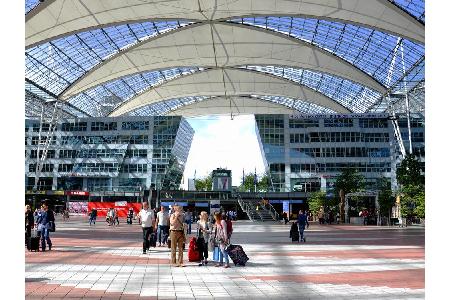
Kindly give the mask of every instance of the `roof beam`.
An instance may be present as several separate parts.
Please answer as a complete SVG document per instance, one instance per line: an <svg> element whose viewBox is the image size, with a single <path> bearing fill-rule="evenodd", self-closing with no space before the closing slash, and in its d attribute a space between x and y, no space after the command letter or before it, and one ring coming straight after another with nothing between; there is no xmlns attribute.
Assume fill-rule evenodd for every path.
<svg viewBox="0 0 450 300"><path fill-rule="evenodd" d="M144 91L138 95L130 99L111 112L109 116L118 116L147 105L172 99L181 98L191 96L223 96L260 95L281 96L289 98L298 99L316 104L333 110L340 113L350 113L351 111L334 100L319 92L297 83L272 75L245 69L220 68L216 69L211 69L180 77Z"/></svg>
<svg viewBox="0 0 450 300"><path fill-rule="evenodd" d="M310 1L300 0L196 0L172 0L168 1L144 0L113 1L107 0L86 1L80 0L47 0L28 13L26 17L26 47L32 47L54 39L59 38L80 32L109 26L151 20L175 20L179 19L196 21L215 20L225 20L235 18L258 16L287 16L313 18L349 23L366 27L393 34L423 44L425 32L423 24L401 8L386 0L371 1L363 0L343 0L339 1L319 0ZM199 3L202 8L199 12Z"/></svg>
<svg viewBox="0 0 450 300"><path fill-rule="evenodd" d="M372 77L347 61L313 44L274 31L243 24L219 22L206 22L191 25L162 34L137 43L121 51L100 63L74 82L59 97L64 100L88 89L126 76L163 69L197 66L214 67L230 67L244 65L265 65L293 67L317 71L350 80L377 91L385 94L386 88Z"/></svg>

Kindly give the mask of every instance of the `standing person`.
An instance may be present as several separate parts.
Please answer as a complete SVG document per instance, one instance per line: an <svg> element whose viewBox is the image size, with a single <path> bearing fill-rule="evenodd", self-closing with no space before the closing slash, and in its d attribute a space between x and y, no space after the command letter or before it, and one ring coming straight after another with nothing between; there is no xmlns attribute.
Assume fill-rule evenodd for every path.
<svg viewBox="0 0 450 300"><path fill-rule="evenodd" d="M223 220L222 215L220 212L216 212L214 216L215 220L215 224L217 232L216 237L217 244L219 247L219 263L215 265L216 267L223 266L225 267L223 268L228 268L230 267L229 262L229 258L227 253L225 250L229 243L229 240L227 230L227 224L225 220ZM225 259L225 265L223 265L223 259Z"/></svg>
<svg viewBox="0 0 450 300"><path fill-rule="evenodd" d="M26 236L27 238L31 237L31 229L34 228L34 221L35 219L32 211L30 205L26 205L25 208L25 226Z"/></svg>
<svg viewBox="0 0 450 300"><path fill-rule="evenodd" d="M299 213L297 221L299 228L300 235L300 239L301 241L306 242L304 235L305 226L309 227L309 223L307 219L307 216L302 212L304 211L300 210Z"/></svg>
<svg viewBox="0 0 450 300"><path fill-rule="evenodd" d="M283 216L282 214L284 221L285 226L289 221L288 222L287 212L283 212Z"/></svg>
<svg viewBox="0 0 450 300"><path fill-rule="evenodd" d="M170 228L171 250L171 262L172 266L185 267L183 263L183 246L185 242L185 238L183 222L185 219L185 217L181 210L181 207L177 205L173 205L172 208L173 213L170 217ZM177 265L176 252L177 247L178 249L178 263Z"/></svg>
<svg viewBox="0 0 450 300"><path fill-rule="evenodd" d="M199 247L200 255L200 257L201 263L198 265L201 266L207 265L208 261L207 262L208 256L208 243L211 231L210 225L208 219L208 215L206 211L202 211L200 214L200 218L197 222L198 226L197 233L197 243Z"/></svg>
<svg viewBox="0 0 450 300"><path fill-rule="evenodd" d="M92 209L90 213L89 223L90 227L93 222L95 225L97 215L97 211L96 209Z"/></svg>
<svg viewBox="0 0 450 300"><path fill-rule="evenodd" d="M55 221L54 214L52 210L48 208L48 204L44 203L43 205L42 203L42 210L41 214L38 215L37 223L38 227L38 231L42 232L41 233L41 246L43 253L45 250L47 241L49 248L49 250L51 250L52 244L50 237L49 231L53 225L54 221Z"/></svg>
<svg viewBox="0 0 450 300"><path fill-rule="evenodd" d="M141 211L138 214L141 221L141 225L143 232L143 254L146 254L146 251L149 250L149 236L154 232L155 226L155 221L154 214L153 210L149 209L149 205L148 202L143 202Z"/></svg>
<svg viewBox="0 0 450 300"><path fill-rule="evenodd" d="M185 214L185 223L186 223L188 227L187 230L187 234L191 234L192 217L192 214L189 208L188 210Z"/></svg>
<svg viewBox="0 0 450 300"><path fill-rule="evenodd" d="M116 209L113 209L113 218L114 226L117 221L117 225L119 225L119 220L118 213Z"/></svg>
<svg viewBox="0 0 450 300"><path fill-rule="evenodd" d="M158 239L159 247L166 244L168 236L167 236L169 224L169 215L167 211L166 213L165 207L161 205L160 210L157 214L156 221L158 228Z"/></svg>
<svg viewBox="0 0 450 300"><path fill-rule="evenodd" d="M324 224L324 215L323 208L320 208L319 212L318 213L319 224Z"/></svg>

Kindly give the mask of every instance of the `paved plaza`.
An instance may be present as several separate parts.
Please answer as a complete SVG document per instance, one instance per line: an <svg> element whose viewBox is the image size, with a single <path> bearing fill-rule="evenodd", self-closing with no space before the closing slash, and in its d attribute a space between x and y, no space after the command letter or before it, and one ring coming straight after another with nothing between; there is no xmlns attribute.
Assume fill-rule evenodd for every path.
<svg viewBox="0 0 450 300"><path fill-rule="evenodd" d="M74 217L68 222L57 221L57 231L52 236L53 246L52 251L40 252L26 252L26 299L226 299L424 299L425 270L424 245L424 227L393 228L369 226L327 225L312 224L306 232L307 243L292 243L289 238L290 226L277 223L252 223L248 221L238 221L234 223L233 243L242 245L250 259L245 267L217 268L210 262L207 267L200 267L195 263L186 262L186 268L171 267L169 263L169 249L156 247L146 254L142 254L141 229L138 224L128 225L123 220L118 227L109 227L102 221L90 227L85 217Z"/></svg>

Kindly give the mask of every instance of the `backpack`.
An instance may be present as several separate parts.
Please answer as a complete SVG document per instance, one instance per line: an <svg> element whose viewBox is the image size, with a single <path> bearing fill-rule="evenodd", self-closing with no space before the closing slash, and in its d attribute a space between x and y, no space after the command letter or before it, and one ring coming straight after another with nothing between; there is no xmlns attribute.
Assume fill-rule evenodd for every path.
<svg viewBox="0 0 450 300"><path fill-rule="evenodd" d="M227 231L228 237L230 237L233 231L232 224L231 220L226 220L227 227Z"/></svg>

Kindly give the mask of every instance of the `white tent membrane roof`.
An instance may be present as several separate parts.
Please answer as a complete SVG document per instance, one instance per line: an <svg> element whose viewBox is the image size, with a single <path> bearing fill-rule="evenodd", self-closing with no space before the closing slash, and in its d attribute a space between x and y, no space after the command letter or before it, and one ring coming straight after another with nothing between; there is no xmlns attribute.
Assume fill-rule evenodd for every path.
<svg viewBox="0 0 450 300"><path fill-rule="evenodd" d="M241 97L231 96L226 98L222 96L218 97L213 97L184 106L170 112L166 115L178 115L186 117L193 117L207 115L227 115L232 114L232 116L254 114L288 114L293 113L293 109L281 104L276 103L266 100L250 97Z"/></svg>
<svg viewBox="0 0 450 300"><path fill-rule="evenodd" d="M350 111L342 105L321 93L297 83L276 76L244 69L219 68L198 72L169 81L141 93L125 102L111 113L110 116L118 116L130 112L130 111L149 104L187 96L233 96L257 94L260 95L272 95L303 99L316 104L330 108L339 113L349 113Z"/></svg>
<svg viewBox="0 0 450 300"><path fill-rule="evenodd" d="M213 1L207 0L122 0L118 1L102 0L91 1L77 0L47 0L26 14L26 46L31 47L53 39L76 33L88 29L92 29L114 25L149 20L171 20L182 19L196 21L221 20L249 16L290 16L309 17L330 20L343 21L379 30L403 37L419 43L424 43L424 25L407 13L389 1L345 0L338 1L318 0L220 0Z"/></svg>
<svg viewBox="0 0 450 300"><path fill-rule="evenodd" d="M274 75L289 80L292 84L303 85L353 112L385 111L386 93L398 92L419 91L419 99L424 99L424 89L415 89L424 85L424 45L418 39L395 32L395 26L387 29L379 26L397 13L423 30L425 17L423 0L398 0L374 1L350 0L342 1L341 12L333 11L333 16L313 16L307 8L315 7L315 11L324 14L330 8L337 5L332 1L269 1L280 4L275 8L280 14L274 12L274 6L245 6L255 1L240 1L218 0L218 4L228 3L228 6L217 5L212 17L207 15L212 12L204 5L212 2L201 1L203 17L192 18L190 14L198 14L198 10L184 10L185 6L166 8L181 14L169 21L163 14L156 18L135 19L131 13L121 22L121 11L139 3L141 7L150 5L167 6L168 1L137 1L133 0L115 1L71 1L47 0L41 4L36 0L26 0L26 24L48 13L54 13L52 6L62 4L55 26L51 25L52 34L64 27L65 33L59 33L38 43L29 44L25 52L26 60L26 81L50 94L53 98L64 99L79 114L94 116L105 116L122 107L132 99L139 97L143 92L172 81L207 68L221 66L245 69ZM95 18L104 17L105 23L99 22L93 27L84 19L82 29L74 31L69 27L88 16L84 14L81 19L70 21L74 14L82 13L82 9L76 12L65 11L68 6L82 4L86 7L97 6L90 14ZM160 111L159 107L168 107L167 113L180 102L180 98L161 101L129 111L150 112ZM120 57L124 58L141 46L147 48L133 54L133 58L127 61L136 65L118 64L108 74L108 63ZM298 95L291 98L296 103L304 102L310 105L309 112L333 109L312 104L309 99L301 99ZM191 32L195 40L188 45L169 40L176 36L178 42L185 41L190 37L181 37L183 32ZM276 50L269 51L269 43L283 49L290 49L292 55L278 55ZM102 70L102 75L86 86L79 85L95 73ZM376 25L369 24L381 6L385 8ZM265 95L260 95L273 102L280 98L288 99L286 95ZM243 52L244 42L252 41L248 53ZM288 11L285 6L297 5L300 11ZM198 28L209 28L209 35L196 32ZM169 4L178 3L188 6L192 1L174 1ZM119 19L109 24L106 15ZM164 40L167 51L155 42ZM364 12L372 11L370 17L362 18ZM349 17L342 12L356 11ZM184 98L195 97L186 92ZM364 23L354 21L359 18L364 19ZM211 57L211 49L215 46L216 50ZM249 95L257 95L256 90ZM335 18L340 13L341 19ZM161 66L157 68L158 59Z"/></svg>
<svg viewBox="0 0 450 300"><path fill-rule="evenodd" d="M276 65L298 67L322 72L345 78L369 87L381 93L386 92L386 88L372 77L343 59L316 46L283 34L247 25L232 23L199 23L160 35L135 44L127 48L97 65L67 88L61 95L61 99L65 100L85 90L112 80L132 74L153 70L192 66L213 67L221 67L245 65Z"/></svg>

